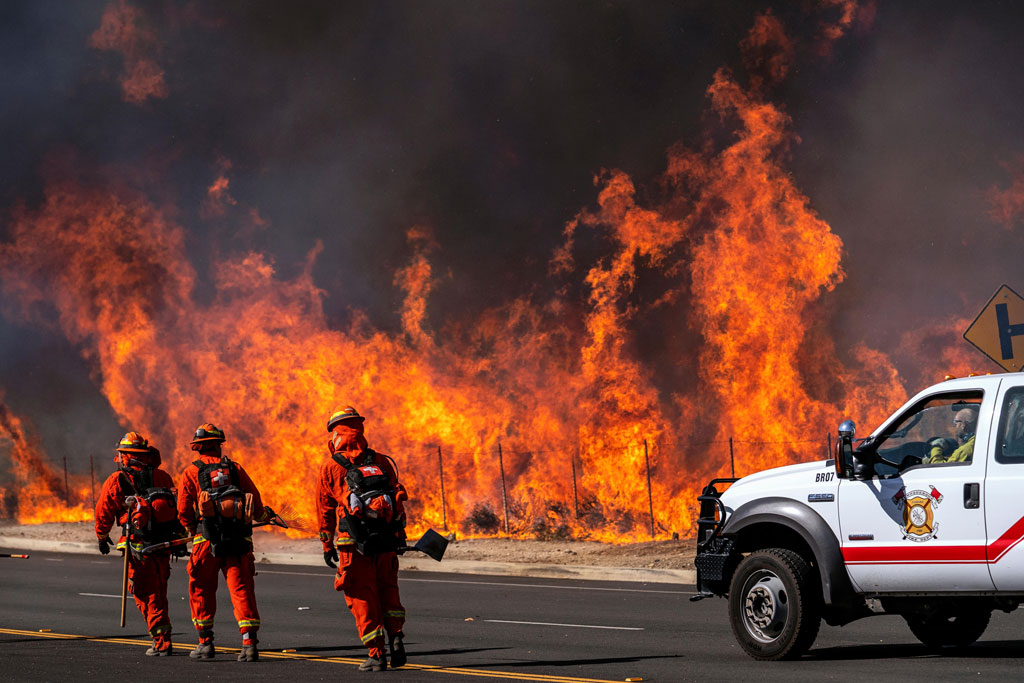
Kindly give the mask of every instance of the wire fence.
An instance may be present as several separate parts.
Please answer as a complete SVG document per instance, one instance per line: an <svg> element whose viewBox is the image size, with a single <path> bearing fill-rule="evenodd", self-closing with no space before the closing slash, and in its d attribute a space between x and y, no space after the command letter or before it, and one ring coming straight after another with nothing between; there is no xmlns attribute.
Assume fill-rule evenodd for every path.
<svg viewBox="0 0 1024 683"><path fill-rule="evenodd" d="M504 462L504 455L527 456L569 453L571 484L574 516L578 519L580 515L579 485L577 480L582 476L583 466L579 445L554 448L519 450L504 449L499 439L494 450L458 451L444 452L441 445L430 445L432 455L436 448L438 464L438 488L440 497L442 526L448 530L448 507L445 490L444 457L473 457L490 454L497 457L500 477L503 519L502 524L505 534L509 535L510 524L508 495ZM799 439L779 441L740 439L733 438L693 442L669 442L659 445L662 450L666 446L684 447L728 446L730 476L736 477L735 458L736 446L802 446L815 445L823 447L825 459L831 457L832 444L831 433L827 433L820 439ZM656 521L649 444L647 438L633 443L619 444L622 449L642 448L644 456L644 472L648 502L649 531L652 539L656 538ZM576 470L579 461L579 474Z"/></svg>

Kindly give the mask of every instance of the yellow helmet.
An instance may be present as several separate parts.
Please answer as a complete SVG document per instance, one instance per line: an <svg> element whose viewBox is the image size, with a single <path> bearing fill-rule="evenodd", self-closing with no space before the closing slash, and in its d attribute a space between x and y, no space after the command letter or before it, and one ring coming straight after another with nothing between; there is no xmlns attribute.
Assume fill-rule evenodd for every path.
<svg viewBox="0 0 1024 683"><path fill-rule="evenodd" d="M125 434L121 439L116 447L116 451L120 452L135 453L149 453L149 447L148 440L138 433L133 431Z"/></svg>
<svg viewBox="0 0 1024 683"><path fill-rule="evenodd" d="M197 427L193 440L189 443L193 445L212 441L219 444L225 442L225 435L223 431L211 423L205 423Z"/></svg>
<svg viewBox="0 0 1024 683"><path fill-rule="evenodd" d="M336 425L347 420L356 420L361 424L365 419L351 406L346 406L335 412L330 418L327 423L327 431L331 432Z"/></svg>

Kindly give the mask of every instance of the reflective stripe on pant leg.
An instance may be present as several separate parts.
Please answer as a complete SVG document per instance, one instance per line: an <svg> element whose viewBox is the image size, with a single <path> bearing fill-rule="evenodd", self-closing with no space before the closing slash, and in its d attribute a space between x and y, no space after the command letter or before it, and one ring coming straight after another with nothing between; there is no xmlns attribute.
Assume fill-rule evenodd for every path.
<svg viewBox="0 0 1024 683"><path fill-rule="evenodd" d="M381 627L359 637L364 645L368 645L374 640L378 638L383 638L384 634L384 629Z"/></svg>

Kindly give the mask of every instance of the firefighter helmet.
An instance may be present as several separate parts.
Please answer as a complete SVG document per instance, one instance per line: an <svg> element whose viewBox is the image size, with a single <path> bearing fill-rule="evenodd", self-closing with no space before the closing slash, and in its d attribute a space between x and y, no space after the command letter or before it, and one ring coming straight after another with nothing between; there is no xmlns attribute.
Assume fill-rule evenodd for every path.
<svg viewBox="0 0 1024 683"><path fill-rule="evenodd" d="M153 454L156 450L148 445L148 440L136 432L127 432L117 444L114 461L118 463L119 468L126 473L141 472L145 467L159 463L159 455L154 463Z"/></svg>
<svg viewBox="0 0 1024 683"><path fill-rule="evenodd" d="M225 436L223 430L210 423L204 423L197 428L193 440L189 443L194 445L206 442L212 442L219 444L225 442Z"/></svg>
<svg viewBox="0 0 1024 683"><path fill-rule="evenodd" d="M127 453L149 453L149 447L148 440L138 433L133 431L125 434L121 439L116 447L116 451Z"/></svg>
<svg viewBox="0 0 1024 683"><path fill-rule="evenodd" d="M346 406L333 414L327 422L327 431L331 432L336 425L347 420L356 420L361 424L365 419L351 406Z"/></svg>

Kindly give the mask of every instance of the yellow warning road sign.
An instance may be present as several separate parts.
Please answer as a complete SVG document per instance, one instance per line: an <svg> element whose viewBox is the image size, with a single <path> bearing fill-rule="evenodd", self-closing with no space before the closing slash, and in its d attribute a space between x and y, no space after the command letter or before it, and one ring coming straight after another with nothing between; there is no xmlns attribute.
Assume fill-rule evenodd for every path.
<svg viewBox="0 0 1024 683"><path fill-rule="evenodd" d="M975 320L964 333L964 338L1007 371L1021 371L1024 366L1024 298L1006 285L1002 285Z"/></svg>

